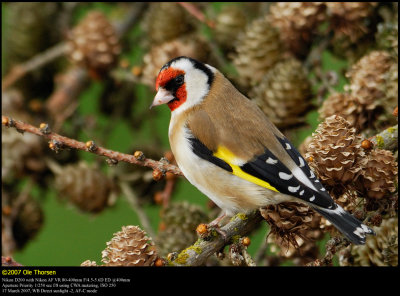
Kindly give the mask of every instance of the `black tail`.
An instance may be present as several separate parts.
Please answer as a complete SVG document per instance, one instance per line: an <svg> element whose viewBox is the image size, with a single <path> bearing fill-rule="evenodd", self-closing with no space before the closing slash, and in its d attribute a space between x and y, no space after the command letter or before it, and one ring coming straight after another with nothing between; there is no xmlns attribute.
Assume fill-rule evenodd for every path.
<svg viewBox="0 0 400 296"><path fill-rule="evenodd" d="M328 220L342 233L353 243L358 245L365 244L366 236L367 234L371 234L375 235L375 232L370 228L363 224L357 219L347 212L344 209L337 205L336 209L327 209L319 207L313 206L316 211Z"/></svg>

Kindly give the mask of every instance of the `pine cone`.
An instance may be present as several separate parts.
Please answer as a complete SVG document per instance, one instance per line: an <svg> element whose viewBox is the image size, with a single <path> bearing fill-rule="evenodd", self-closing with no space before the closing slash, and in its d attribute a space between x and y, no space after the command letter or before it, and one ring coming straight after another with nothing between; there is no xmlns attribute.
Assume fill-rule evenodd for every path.
<svg viewBox="0 0 400 296"><path fill-rule="evenodd" d="M176 202L169 204L169 206L162 211L162 219L163 223L167 226L177 225L184 229L191 231L195 231L196 227L201 223L207 220L207 216L201 207L184 201L185 202Z"/></svg>
<svg viewBox="0 0 400 296"><path fill-rule="evenodd" d="M352 96L367 110L374 110L377 106L382 104L381 98L386 97L381 88L385 81L385 75L389 70L393 63L393 60L387 52L383 51L373 51L361 58L351 69L346 75L350 81L350 85L345 87L345 89L350 91Z"/></svg>
<svg viewBox="0 0 400 296"><path fill-rule="evenodd" d="M106 207L112 188L112 182L99 170L90 166L86 162L82 161L76 164L66 165L60 172L56 174L55 181L55 188L60 193L61 197L66 199L83 211L95 213L102 211Z"/></svg>
<svg viewBox="0 0 400 296"><path fill-rule="evenodd" d="M373 199L381 199L391 193L395 192L396 189L395 182L398 171L397 163L391 151L378 149L373 149L368 154L359 179L357 183L358 189L363 193L365 197Z"/></svg>
<svg viewBox="0 0 400 296"><path fill-rule="evenodd" d="M326 18L326 8L324 2L277 2L270 7L271 24L279 30L282 43L286 45L289 50L297 57L302 58L306 56L313 37L318 27Z"/></svg>
<svg viewBox="0 0 400 296"><path fill-rule="evenodd" d="M395 218L384 219L379 227L372 227L376 233L376 236L368 236L365 245L352 245L351 250L351 254L354 258L350 258L354 266L398 266L398 217L393 217Z"/></svg>
<svg viewBox="0 0 400 296"><path fill-rule="evenodd" d="M171 252L180 251L192 244L197 240L196 228L201 223L203 223L209 219L206 214L199 206L184 202L172 203L162 211L162 223L161 221L162 228L156 238L157 245L161 254L165 255Z"/></svg>
<svg viewBox="0 0 400 296"><path fill-rule="evenodd" d="M396 62L392 64L387 73L385 73L385 82L381 87L382 92L386 95L382 98L381 105L382 103L384 110L385 108L385 115L390 117L393 118L392 114L394 109L398 104L398 63Z"/></svg>
<svg viewBox="0 0 400 296"><path fill-rule="evenodd" d="M270 223L272 236L270 236L271 240L279 246L281 247L281 256L289 258L302 254L308 253L309 257L311 257L305 260L311 260L316 258L318 254L318 249L313 247L314 241L322 238L323 234L319 228L320 216L318 215L306 205L297 203L288 202L275 205L271 205L260 209L261 214L268 223Z"/></svg>
<svg viewBox="0 0 400 296"><path fill-rule="evenodd" d="M147 237L145 232L136 226L123 226L121 231L115 233L111 241L107 242L107 248L102 253L102 262L107 266L152 266L157 258L157 253L151 238Z"/></svg>
<svg viewBox="0 0 400 296"><path fill-rule="evenodd" d="M373 39L374 27L370 25L372 23L370 17L373 15L374 9L377 5L377 2L326 2L328 17L329 15L330 27L334 35L332 39L333 51L340 56L353 60L358 58L367 50L371 47L371 40Z"/></svg>
<svg viewBox="0 0 400 296"><path fill-rule="evenodd" d="M312 95L311 90L311 86L307 78L307 75L301 63L295 58L291 58L278 63L265 75L260 84L255 87L251 96L262 110L278 128L284 128L301 123L305 122L305 113L310 109Z"/></svg>
<svg viewBox="0 0 400 296"><path fill-rule="evenodd" d="M190 232L179 227L180 226L171 226L163 230L158 233L155 241L157 242L157 249L159 253L163 256L167 256L170 252L179 252L183 250L191 245L197 240L197 236L195 231Z"/></svg>
<svg viewBox="0 0 400 296"><path fill-rule="evenodd" d="M334 38L339 38L344 35L350 38L354 43L359 39L361 35L365 34L368 30L366 24L365 19L373 13L373 9L377 6L378 2L326 2L328 13L330 20L331 26L335 33Z"/></svg>
<svg viewBox="0 0 400 296"><path fill-rule="evenodd" d="M80 266L89 267L98 266L96 262L95 261L88 260L84 261L84 262L80 264Z"/></svg>
<svg viewBox="0 0 400 296"><path fill-rule="evenodd" d="M356 190L348 190L347 191L343 193L343 194L336 198L334 198L335 202L348 212L353 213L354 213L357 208L357 205L360 204L360 197Z"/></svg>
<svg viewBox="0 0 400 296"><path fill-rule="evenodd" d="M41 139L35 135L29 133L21 134L8 127L2 126L2 178L3 182L8 182L20 177L29 172L35 172L36 174L45 170L45 165L43 159L43 147ZM11 90L3 93L2 100L2 106L3 114L6 114L13 119L15 119L33 123L34 119L23 109L24 105L24 99L20 92L15 90Z"/></svg>
<svg viewBox="0 0 400 296"><path fill-rule="evenodd" d="M23 248L27 242L36 236L42 227L44 220L44 214L42 209L37 201L32 197L28 196L24 203L21 207L14 222L13 227L13 235L17 244L18 249Z"/></svg>
<svg viewBox="0 0 400 296"><path fill-rule="evenodd" d="M207 42L196 35L185 35L180 38L172 40L162 44L154 46L151 48L150 52L145 55L143 59L144 63L143 76L142 81L148 85L154 87L156 78L162 66L173 58L180 56L187 56L199 60L199 61L209 63L211 56L211 51Z"/></svg>
<svg viewBox="0 0 400 296"><path fill-rule="evenodd" d="M248 24L245 29L244 33L239 36L236 45L236 54L233 58L233 62L236 67L240 77L239 82L244 86L254 85L258 84L269 69L270 69L281 59L283 48L279 39L279 34L277 30L271 26L268 17L261 17Z"/></svg>
<svg viewBox="0 0 400 296"><path fill-rule="evenodd" d="M172 40L192 31L193 31L194 27L190 16L178 3L162 2L157 3L151 3L144 19L144 29L151 44L161 44Z"/></svg>
<svg viewBox="0 0 400 296"><path fill-rule="evenodd" d="M367 121L368 120L366 112L364 112L363 108L355 97L349 93L333 93L323 102L322 106L319 110L320 120L324 120L329 117L333 115L338 115L342 117L349 122L350 125L356 127L357 131L361 131L364 128Z"/></svg>
<svg viewBox="0 0 400 296"><path fill-rule="evenodd" d="M121 50L119 43L119 39L113 26L102 12L96 11L90 11L87 15L68 35L68 39L70 47L69 56L70 60L80 66L88 68L90 72L101 76L105 75L116 63Z"/></svg>
<svg viewBox="0 0 400 296"><path fill-rule="evenodd" d="M396 7L394 11L395 11L395 16L391 19L377 25L377 32L375 35L376 40L379 48L387 51L398 60L398 7Z"/></svg>
<svg viewBox="0 0 400 296"><path fill-rule="evenodd" d="M4 73L8 72L11 67L24 62L54 45L60 41L61 32L59 24L60 16L60 12L63 4L54 2L10 2L4 10L6 16L4 26L4 55L2 59L5 66L3 70ZM51 94L53 85L53 77L57 69L56 63L49 63L43 67L37 68L34 71L29 73L16 82L16 87L23 92L24 96L28 98L47 97Z"/></svg>
<svg viewBox="0 0 400 296"><path fill-rule="evenodd" d="M215 39L220 46L227 51L233 50L236 41L241 32L243 31L246 25L246 17L244 13L243 8L237 5L227 5L223 7L221 12L217 15L215 23Z"/></svg>
<svg viewBox="0 0 400 296"><path fill-rule="evenodd" d="M356 135L356 130L344 118L334 115L325 119L325 121L318 126L315 133L313 133L313 140L309 145L306 157L309 161L309 165L320 178L324 185L332 187L339 184L338 188L342 188L345 185L353 182L360 172L365 154L361 147L361 137Z"/></svg>

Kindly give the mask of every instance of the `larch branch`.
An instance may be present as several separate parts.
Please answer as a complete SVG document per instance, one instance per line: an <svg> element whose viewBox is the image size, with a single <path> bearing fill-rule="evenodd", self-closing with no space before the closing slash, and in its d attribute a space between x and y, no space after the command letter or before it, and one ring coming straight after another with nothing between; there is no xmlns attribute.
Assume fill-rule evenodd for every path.
<svg viewBox="0 0 400 296"><path fill-rule="evenodd" d="M199 238L193 245L180 252L176 258L169 264L176 266L199 266L204 264L208 257L219 251L235 237L242 237L254 229L263 219L258 210L256 210L246 215L241 213L232 217L230 221L224 226L220 230L226 234L226 238L217 232L211 235L210 239Z"/></svg>
<svg viewBox="0 0 400 296"><path fill-rule="evenodd" d="M398 148L398 125L395 125L384 130L373 137L369 140L374 144L374 146L380 149L393 150L397 150Z"/></svg>
<svg viewBox="0 0 400 296"><path fill-rule="evenodd" d="M96 145L93 141L81 142L58 134L53 132L44 131L39 128L21 121L13 119L7 116L2 115L2 125L15 128L20 132L28 132L45 138L50 141L50 148L56 151L61 150L64 148L71 148L89 152L100 156L104 156L115 161L120 161L151 168L154 170L158 170L164 173L169 172L176 175L183 176L181 171L176 165L169 164L164 161L158 161L146 158L143 154L140 158L137 158L133 155L123 153L104 148Z"/></svg>

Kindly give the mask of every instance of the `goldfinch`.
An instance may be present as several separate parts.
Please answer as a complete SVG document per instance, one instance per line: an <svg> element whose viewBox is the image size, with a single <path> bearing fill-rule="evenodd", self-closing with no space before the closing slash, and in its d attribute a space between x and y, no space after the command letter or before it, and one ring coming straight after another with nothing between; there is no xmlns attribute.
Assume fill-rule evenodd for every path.
<svg viewBox="0 0 400 296"><path fill-rule="evenodd" d="M171 118L169 128L169 138L171 149L178 165L187 180L196 187L222 209L227 216L240 212L245 212L272 204L291 201L304 203L311 207L327 219L347 237L353 244L365 244L366 234L374 234L373 230L363 224L336 204L298 151L261 111L256 104L240 93L220 71L209 65L187 57L177 57L165 64L161 69L156 80L156 94L151 107L166 103L171 111Z"/></svg>

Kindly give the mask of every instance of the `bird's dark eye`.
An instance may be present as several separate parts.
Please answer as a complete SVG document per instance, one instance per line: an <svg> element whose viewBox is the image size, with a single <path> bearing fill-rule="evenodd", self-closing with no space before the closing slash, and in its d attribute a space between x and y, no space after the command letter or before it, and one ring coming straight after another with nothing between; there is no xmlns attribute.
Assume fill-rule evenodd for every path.
<svg viewBox="0 0 400 296"><path fill-rule="evenodd" d="M182 75L180 75L175 78L175 83L179 86L183 84L184 82L184 76Z"/></svg>

